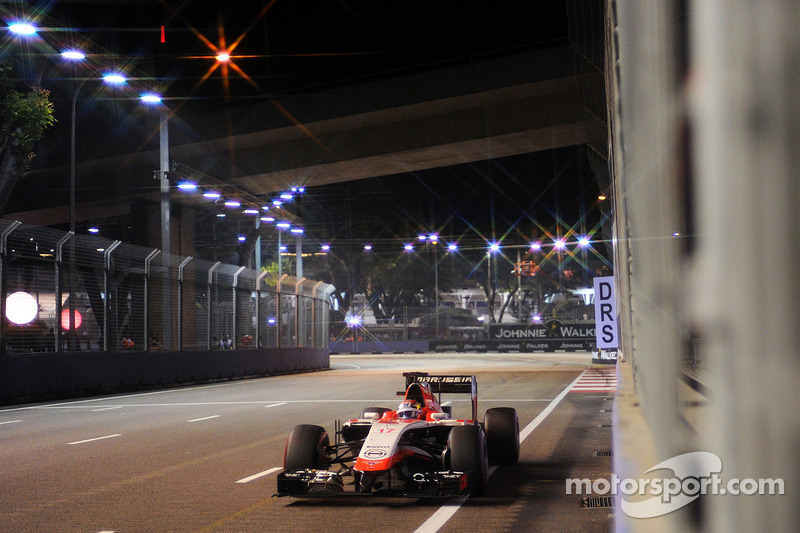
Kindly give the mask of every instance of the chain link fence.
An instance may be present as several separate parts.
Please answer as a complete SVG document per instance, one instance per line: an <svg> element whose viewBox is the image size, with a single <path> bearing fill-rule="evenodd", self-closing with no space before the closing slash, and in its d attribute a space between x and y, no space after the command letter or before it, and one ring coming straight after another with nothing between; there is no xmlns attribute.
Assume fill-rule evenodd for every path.
<svg viewBox="0 0 800 533"><path fill-rule="evenodd" d="M283 275L279 277L238 266L167 254L161 251L92 235L81 235L0 219L0 316L4 317L0 327L0 354L86 351L153 350L214 350L289 347L325 348L328 344L330 296L335 288L325 283Z"/></svg>

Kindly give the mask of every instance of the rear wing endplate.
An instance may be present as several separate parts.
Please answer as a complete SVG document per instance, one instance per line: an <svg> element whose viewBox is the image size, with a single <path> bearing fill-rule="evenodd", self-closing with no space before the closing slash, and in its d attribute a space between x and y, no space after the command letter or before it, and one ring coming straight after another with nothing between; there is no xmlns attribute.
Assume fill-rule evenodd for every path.
<svg viewBox="0 0 800 533"><path fill-rule="evenodd" d="M425 372L408 372L403 374L406 381L406 391L412 383L428 383L432 393L438 393L440 397L442 393L470 394L472 402L472 419L477 424L477 381L475 375L431 375Z"/></svg>

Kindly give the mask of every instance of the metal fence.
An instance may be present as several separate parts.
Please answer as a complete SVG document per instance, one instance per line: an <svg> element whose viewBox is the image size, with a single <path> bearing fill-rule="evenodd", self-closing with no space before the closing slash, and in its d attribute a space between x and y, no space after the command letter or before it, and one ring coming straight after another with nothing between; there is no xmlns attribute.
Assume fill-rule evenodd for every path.
<svg viewBox="0 0 800 533"><path fill-rule="evenodd" d="M22 353L137 350L211 350L289 347L325 348L328 344L330 296L335 288L325 283L284 275L280 277L237 266L166 254L161 251L92 235L81 235L0 219L0 318L0 353Z"/></svg>

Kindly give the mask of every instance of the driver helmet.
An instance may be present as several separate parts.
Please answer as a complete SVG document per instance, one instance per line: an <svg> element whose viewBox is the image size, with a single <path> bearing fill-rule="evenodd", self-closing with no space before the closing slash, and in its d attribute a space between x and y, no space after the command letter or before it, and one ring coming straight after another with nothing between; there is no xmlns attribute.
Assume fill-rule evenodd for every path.
<svg viewBox="0 0 800 533"><path fill-rule="evenodd" d="M411 419L416 418L420 416L422 412L422 406L420 403L411 401L403 401L398 408L397 413L397 417L401 419Z"/></svg>

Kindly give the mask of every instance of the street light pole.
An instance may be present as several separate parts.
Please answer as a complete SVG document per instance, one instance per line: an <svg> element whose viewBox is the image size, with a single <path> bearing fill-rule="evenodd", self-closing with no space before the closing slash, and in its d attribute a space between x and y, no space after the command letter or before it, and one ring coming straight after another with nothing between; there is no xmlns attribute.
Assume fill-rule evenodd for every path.
<svg viewBox="0 0 800 533"><path fill-rule="evenodd" d="M71 108L70 165L70 195L69 218L69 230L74 236L76 228L76 109L77 101L80 90L86 82L88 78L84 78L76 87L72 97ZM69 324L68 341L70 350L76 349L76 317L75 313L76 301L76 295L75 291L77 282L75 268L75 244L74 240L70 240L70 254L69 285L68 289L69 299L69 312L68 310Z"/></svg>
<svg viewBox="0 0 800 533"><path fill-rule="evenodd" d="M161 231L162 265L165 272L169 272L171 264L171 227L169 170L169 149L168 126L168 114L164 111L160 118L159 138L160 146L160 195ZM172 303L171 288L168 283L163 283L164 314L164 345L172 348Z"/></svg>

